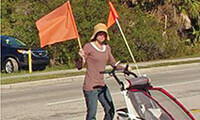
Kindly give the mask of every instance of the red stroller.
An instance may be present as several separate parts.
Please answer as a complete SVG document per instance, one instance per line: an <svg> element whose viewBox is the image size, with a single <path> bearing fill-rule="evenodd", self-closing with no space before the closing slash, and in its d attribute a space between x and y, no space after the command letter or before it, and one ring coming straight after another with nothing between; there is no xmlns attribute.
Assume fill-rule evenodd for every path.
<svg viewBox="0 0 200 120"><path fill-rule="evenodd" d="M196 120L192 115L178 100L165 90L163 88L159 87L154 87L150 84L149 80L151 80L147 77L143 76L138 77L134 72L128 71L128 67L129 65L127 63L125 70L117 70L116 67L122 61L118 61L111 71L102 71L101 74L109 74L109 75L114 77L117 82L121 87L121 93L123 94L126 105L126 108L118 109L117 112L117 119L120 120ZM125 80L129 82L129 86L125 88L124 82L117 77L116 72L120 72L124 74L125 78Z"/></svg>

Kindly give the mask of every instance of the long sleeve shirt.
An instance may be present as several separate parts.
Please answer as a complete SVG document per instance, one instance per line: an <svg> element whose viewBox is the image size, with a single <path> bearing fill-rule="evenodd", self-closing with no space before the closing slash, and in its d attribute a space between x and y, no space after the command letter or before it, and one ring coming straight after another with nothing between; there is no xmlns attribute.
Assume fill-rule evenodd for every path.
<svg viewBox="0 0 200 120"><path fill-rule="evenodd" d="M87 69L85 77L83 86L83 90L89 91L94 89L95 86L104 86L105 84L103 80L104 79L104 75L99 73L101 72L99 71L104 71L106 66L108 62L109 62L113 67L116 62L111 52L110 46L108 45L103 45L103 49L101 50L97 48L93 42L91 42L84 45L83 49L85 53L84 57L86 61L86 67Z"/></svg>

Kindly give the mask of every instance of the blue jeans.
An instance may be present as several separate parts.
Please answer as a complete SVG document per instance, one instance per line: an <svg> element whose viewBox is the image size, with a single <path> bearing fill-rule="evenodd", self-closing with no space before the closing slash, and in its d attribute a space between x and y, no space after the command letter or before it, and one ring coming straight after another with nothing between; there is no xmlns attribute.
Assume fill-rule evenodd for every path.
<svg viewBox="0 0 200 120"><path fill-rule="evenodd" d="M91 91L83 91L84 93L87 109L87 113L86 120L96 120L97 102L98 104L97 100L99 100L104 109L105 114L104 119L105 120L112 120L114 116L114 111L115 113L113 102L111 97L110 92L107 86L106 85L101 88L96 89Z"/></svg>

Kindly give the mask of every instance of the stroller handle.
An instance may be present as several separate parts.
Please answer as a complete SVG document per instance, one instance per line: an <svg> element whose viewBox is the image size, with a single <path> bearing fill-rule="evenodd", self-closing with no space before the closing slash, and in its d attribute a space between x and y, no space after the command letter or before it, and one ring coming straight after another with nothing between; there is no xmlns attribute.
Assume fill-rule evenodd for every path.
<svg viewBox="0 0 200 120"><path fill-rule="evenodd" d="M116 63L113 68L112 70L108 71L109 70L101 71L100 74L109 74L109 75L114 77L117 82L122 88L123 89L124 89L124 85L119 79L115 73L117 72L115 71L119 71L129 76L129 75L133 75L136 79L138 76L136 74L128 70L129 64L127 63L125 68L123 69L125 70L118 70L117 67L120 63L124 63L128 61L125 60L123 60L116 62Z"/></svg>

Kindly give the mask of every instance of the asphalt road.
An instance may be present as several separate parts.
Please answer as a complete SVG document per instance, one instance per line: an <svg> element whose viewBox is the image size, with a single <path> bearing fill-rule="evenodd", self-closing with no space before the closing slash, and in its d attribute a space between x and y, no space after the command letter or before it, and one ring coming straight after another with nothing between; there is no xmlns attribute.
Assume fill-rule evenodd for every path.
<svg viewBox="0 0 200 120"><path fill-rule="evenodd" d="M44 85L40 85L32 87L30 86L28 87L8 89L1 90L1 119L4 120L82 120L85 118L86 110L83 96L82 91L82 87L83 79L84 78L80 77L76 80L72 81L66 81L61 83ZM152 84L155 86L162 86L168 91L178 98L187 108L194 111L193 113L196 118L200 120L200 86L200 63L196 63L194 64L184 65L156 68L145 69L140 72L147 74L152 80ZM120 93L119 87L112 77L105 80L109 87L115 104L115 109L124 107L124 102L123 98ZM97 116L98 120L103 118L103 111L101 106L99 104L98 108L98 112Z"/></svg>

